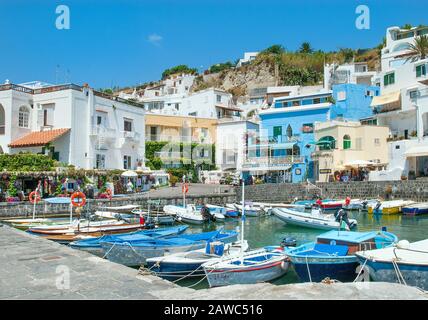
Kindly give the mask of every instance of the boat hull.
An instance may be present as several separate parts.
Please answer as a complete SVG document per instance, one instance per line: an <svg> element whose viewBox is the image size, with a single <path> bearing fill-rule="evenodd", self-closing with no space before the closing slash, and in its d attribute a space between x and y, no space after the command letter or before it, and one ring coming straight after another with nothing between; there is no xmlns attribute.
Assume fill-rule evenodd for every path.
<svg viewBox="0 0 428 320"><path fill-rule="evenodd" d="M384 282L399 283L398 279L397 274L392 263L388 262L368 260L365 262L366 258L362 257L358 257L362 265L365 263L366 267L368 268L371 279L378 282ZM423 289L424 290L428 290L428 265L423 265L405 264L403 263L397 262L397 265L407 285L415 286Z"/></svg>
<svg viewBox="0 0 428 320"><path fill-rule="evenodd" d="M238 268L236 269L226 269L204 270L210 287L214 287L231 285L238 284L251 284L271 281L284 275L288 270L289 266L289 262L282 260L284 261L277 261L253 268L249 268L244 271Z"/></svg>
<svg viewBox="0 0 428 320"><path fill-rule="evenodd" d="M404 207L402 210L402 213L408 215L413 215L428 214L428 207L424 208L419 208L415 207L409 208Z"/></svg>
<svg viewBox="0 0 428 320"><path fill-rule="evenodd" d="M359 264L357 257L351 257L352 259L347 258L343 259L340 258L336 259L328 259L328 261L323 262L317 259L308 258L307 264L304 257L298 261L291 259L295 270L299 278L303 282L308 282L312 280L312 282L320 282L327 277L344 282L349 282L354 280L356 276L356 270Z"/></svg>

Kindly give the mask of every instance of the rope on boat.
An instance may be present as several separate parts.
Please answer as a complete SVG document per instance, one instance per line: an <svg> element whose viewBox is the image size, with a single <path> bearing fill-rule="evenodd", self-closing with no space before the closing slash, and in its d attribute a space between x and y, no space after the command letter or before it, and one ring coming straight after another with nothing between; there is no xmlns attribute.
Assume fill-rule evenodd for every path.
<svg viewBox="0 0 428 320"><path fill-rule="evenodd" d="M305 255L306 264L309 278L310 282L311 284L312 282L312 280L309 266L308 261L307 255L306 257Z"/></svg>
<svg viewBox="0 0 428 320"><path fill-rule="evenodd" d="M392 259L392 264L396 273L399 284L403 284L407 286L407 284L402 274L396 261L396 259Z"/></svg>
<svg viewBox="0 0 428 320"><path fill-rule="evenodd" d="M113 246L104 254L102 258L105 259L112 249L115 247L116 243L113 243Z"/></svg>
<svg viewBox="0 0 428 320"><path fill-rule="evenodd" d="M357 281L365 267L368 260L369 259L366 259L360 269L354 281L352 282L357 282Z"/></svg>

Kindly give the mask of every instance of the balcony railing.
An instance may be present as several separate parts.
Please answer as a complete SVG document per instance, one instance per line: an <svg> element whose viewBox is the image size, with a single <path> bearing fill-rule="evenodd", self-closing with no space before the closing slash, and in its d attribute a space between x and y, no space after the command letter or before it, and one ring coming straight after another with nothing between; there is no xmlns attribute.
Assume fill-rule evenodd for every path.
<svg viewBox="0 0 428 320"><path fill-rule="evenodd" d="M295 163L300 163L304 162L304 158L303 156L295 155L291 155L289 156L267 157L251 157L244 160L243 167L245 168L272 167L277 167L287 165L291 165Z"/></svg>
<svg viewBox="0 0 428 320"><path fill-rule="evenodd" d="M174 142L185 142L191 143L189 142L198 143L212 143L210 138L208 137L199 137L199 138L191 136L168 135L160 135L146 134L145 140L148 141L153 141Z"/></svg>
<svg viewBox="0 0 428 320"><path fill-rule="evenodd" d="M3 125L4 126L0 126L0 135L4 135L5 133L5 126Z"/></svg>
<svg viewBox="0 0 428 320"><path fill-rule="evenodd" d="M301 138L299 134L295 134L297 135L290 136L290 137L286 135L277 136L261 137L253 137L249 138L249 143L248 141L249 146L266 145L275 145L284 143L297 142L301 141Z"/></svg>
<svg viewBox="0 0 428 320"><path fill-rule="evenodd" d="M126 140L127 139L134 141L140 141L141 137L141 134L137 132L133 131L122 131L123 136Z"/></svg>

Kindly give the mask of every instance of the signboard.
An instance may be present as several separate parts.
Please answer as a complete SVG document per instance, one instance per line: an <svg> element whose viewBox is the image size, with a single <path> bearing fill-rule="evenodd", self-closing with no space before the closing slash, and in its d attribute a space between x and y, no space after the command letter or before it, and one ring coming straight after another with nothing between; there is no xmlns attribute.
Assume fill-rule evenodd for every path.
<svg viewBox="0 0 428 320"><path fill-rule="evenodd" d="M319 173L322 174L331 174L331 169L319 169Z"/></svg>

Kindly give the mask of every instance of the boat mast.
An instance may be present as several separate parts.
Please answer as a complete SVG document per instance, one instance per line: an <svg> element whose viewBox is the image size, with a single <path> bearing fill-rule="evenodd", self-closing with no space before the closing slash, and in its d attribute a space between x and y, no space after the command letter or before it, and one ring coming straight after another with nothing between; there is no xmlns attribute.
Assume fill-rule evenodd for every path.
<svg viewBox="0 0 428 320"><path fill-rule="evenodd" d="M242 209L241 226L241 255L243 252L244 232L245 213L245 186L244 175L242 171Z"/></svg>

